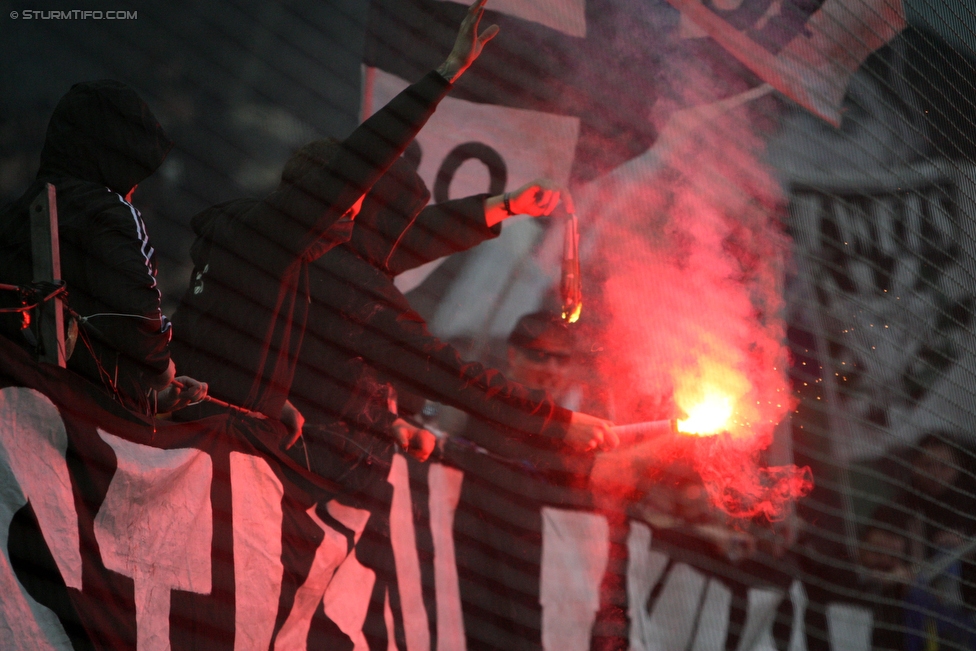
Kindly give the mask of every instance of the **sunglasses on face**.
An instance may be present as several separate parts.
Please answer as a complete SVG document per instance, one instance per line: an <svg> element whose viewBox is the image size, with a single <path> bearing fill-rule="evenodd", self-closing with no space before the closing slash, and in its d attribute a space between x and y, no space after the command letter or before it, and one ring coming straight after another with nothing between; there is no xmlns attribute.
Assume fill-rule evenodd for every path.
<svg viewBox="0 0 976 651"><path fill-rule="evenodd" d="M560 365L565 365L570 361L571 357L570 353L549 351L541 349L527 348L520 348L519 350L525 358L534 363L543 364L548 363L551 359Z"/></svg>

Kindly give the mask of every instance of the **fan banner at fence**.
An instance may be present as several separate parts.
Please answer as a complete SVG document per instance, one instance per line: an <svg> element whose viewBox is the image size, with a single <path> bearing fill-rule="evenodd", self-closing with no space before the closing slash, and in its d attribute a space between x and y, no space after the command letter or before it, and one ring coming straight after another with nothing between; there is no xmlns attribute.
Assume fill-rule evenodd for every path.
<svg viewBox="0 0 976 651"><path fill-rule="evenodd" d="M498 590L493 562L469 556L459 564L458 541L468 541L465 554L471 554L471 537L455 514L472 509L461 497L465 472L439 464L421 464L396 455L389 473L389 497L378 528L369 511L333 498L332 486L304 472L275 451L276 430L236 418L217 417L189 424L146 423L115 406L109 398L64 370L35 363L0 339L0 514L0 577L5 595L0 608L0 647L15 649L333 649L427 651L466 648L468 616L485 617L475 606ZM778 612L793 612L791 640L803 634L803 592L801 584L732 583L709 569L708 560L666 545L652 549L650 528L633 521L620 544L626 546L622 598L606 594L615 535L605 516L598 513L536 505L537 561L522 570L536 587L539 628L524 637L525 648L587 649L609 600L630 605L630 637L635 649L659 649L660 634L696 642L695 648L721 648L730 619L738 609L739 649L766 648ZM483 583L471 584L471 569L483 563Z"/></svg>
<svg viewBox="0 0 976 651"><path fill-rule="evenodd" d="M976 243L967 215L973 215L973 169L931 165L911 169L893 169L871 175L796 179L791 199L791 219L799 276L789 301L798 313L796 321L816 336L821 361L836 454L842 459L874 459L893 446L912 444L922 431L969 431L972 397L976 376L972 314L976 283L971 254Z"/></svg>
<svg viewBox="0 0 976 651"><path fill-rule="evenodd" d="M357 584L366 588L365 599L352 611L346 602L329 618L323 608L323 595L337 565L347 557L365 522L365 511L336 504L319 509L335 492L331 483L311 475L277 452L281 425L238 417L215 417L193 423L146 422L122 410L100 391L61 368L36 364L19 349L0 338L0 467L3 599L0 611L0 649L86 649L159 649L305 649L307 639L327 640L339 621L356 633L373 626L381 639L387 635L388 585L372 571L361 569Z"/></svg>

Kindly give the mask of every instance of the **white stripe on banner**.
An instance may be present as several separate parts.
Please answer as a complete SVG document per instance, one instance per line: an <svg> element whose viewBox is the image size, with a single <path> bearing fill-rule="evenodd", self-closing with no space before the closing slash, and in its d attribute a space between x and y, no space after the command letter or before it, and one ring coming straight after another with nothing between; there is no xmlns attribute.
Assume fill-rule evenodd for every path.
<svg viewBox="0 0 976 651"><path fill-rule="evenodd" d="M314 615L326 592L340 564L349 556L348 549L349 542L345 536L325 523L316 513L316 504L306 511L310 517L324 532L323 540L316 552L308 577L296 593L293 606L284 624L275 639L275 651L281 651L304 648ZM360 534L368 518L368 512L355 509L350 510L365 513L367 517L360 517L361 525L359 529Z"/></svg>
<svg viewBox="0 0 976 651"><path fill-rule="evenodd" d="M136 607L137 649L169 650L170 646L170 599L172 590L182 590L205 594L211 591L211 551L213 518L210 494L213 471L210 456L197 449L164 450L131 442L98 429L98 435L115 451L117 468L94 522L94 531L105 567L133 579Z"/></svg>
<svg viewBox="0 0 976 651"><path fill-rule="evenodd" d="M728 631L732 592L718 580L713 578L709 580L700 614L694 641L691 647L692 651L724 651Z"/></svg>
<svg viewBox="0 0 976 651"><path fill-rule="evenodd" d="M703 592L708 581L707 577L684 563L676 563L669 572L651 615L649 633L645 648L649 651L667 651L687 648L691 641Z"/></svg>
<svg viewBox="0 0 976 651"><path fill-rule="evenodd" d="M542 640L545 651L589 651L590 637L600 600L600 584L606 570L609 553L609 526L605 517L590 513L543 507L542 512L543 535L540 584L540 602L543 608L542 619Z"/></svg>
<svg viewBox="0 0 976 651"><path fill-rule="evenodd" d="M871 647L871 640L873 624L873 616L870 610L847 604L831 603L826 608L828 634L832 651L868 651Z"/></svg>
<svg viewBox="0 0 976 651"><path fill-rule="evenodd" d="M633 651L644 651L647 647L647 641L650 635L650 616L646 606L652 590L664 573L668 563L668 556L650 549L652 534L650 527L642 523L633 521L630 526L627 544L628 554L627 584L628 604L628 612L631 623L630 644Z"/></svg>
<svg viewBox="0 0 976 651"><path fill-rule="evenodd" d="M406 460L401 454L394 455L389 480L394 489L390 518L390 533L394 556L407 646L407 651L429 651L431 642L428 616L425 608L422 591L420 562L417 549L408 471Z"/></svg>
<svg viewBox="0 0 976 651"><path fill-rule="evenodd" d="M437 651L465 651L466 646L459 584L453 535L454 516L460 499L463 476L462 471L437 463L431 465L428 476L430 524L434 550L434 565L437 611Z"/></svg>
<svg viewBox="0 0 976 651"><path fill-rule="evenodd" d="M47 543L67 585L81 589L81 561L77 519L65 457L67 438L64 424L56 408L50 400L35 390L17 387L0 390L0 521L0 592L3 596L0 611L0 649L72 650L72 646L58 617L31 597L14 574L8 551L8 537L13 516L30 501Z"/></svg>
<svg viewBox="0 0 976 651"><path fill-rule="evenodd" d="M264 458L231 451L230 460L233 516L235 587L235 651L269 648L273 632L283 576L281 528L283 516L282 509L283 486Z"/></svg>
<svg viewBox="0 0 976 651"><path fill-rule="evenodd" d="M775 589L759 588L749 588L747 598L748 608L746 620L741 634L737 651L778 651L772 635L772 628L777 610L784 597L783 592Z"/></svg>
<svg viewBox="0 0 976 651"><path fill-rule="evenodd" d="M805 629L804 625L808 600L805 588L799 580L794 580L790 588L790 596L793 608L793 618L790 641L788 651L807 651Z"/></svg>
<svg viewBox="0 0 976 651"><path fill-rule="evenodd" d="M362 630L368 611L371 596L376 578L374 572L362 565L356 557L355 549L345 559L335 572L323 598L324 611L331 621L353 641L355 651L368 651L368 645ZM332 500L328 505L329 513L344 525L355 532L355 540L358 541L369 519L369 512L364 510L342 505ZM346 543L343 539L344 548Z"/></svg>

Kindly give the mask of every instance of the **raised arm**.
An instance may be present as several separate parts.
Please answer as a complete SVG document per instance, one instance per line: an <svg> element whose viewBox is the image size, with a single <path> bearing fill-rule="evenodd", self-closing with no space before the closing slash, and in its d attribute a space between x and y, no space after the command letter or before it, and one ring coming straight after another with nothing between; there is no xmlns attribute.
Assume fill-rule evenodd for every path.
<svg viewBox="0 0 976 651"><path fill-rule="evenodd" d="M403 91L363 123L340 144L335 155L322 166L315 166L294 182L284 184L263 202L276 218L255 220L252 226L278 246L278 252L290 257L313 259L332 247L321 245L320 239L327 239L336 224L373 185L403 152L427 121L451 86L478 57L483 47L499 30L493 25L479 35L478 28L485 0L476 0L463 20L452 52L440 67ZM332 233L333 244L345 241L349 234Z"/></svg>
<svg viewBox="0 0 976 651"><path fill-rule="evenodd" d="M454 348L431 334L418 314L402 309L376 312L370 326L364 330L361 350L368 361L385 374L425 397L463 410L476 417L490 422L510 431L516 436L538 447L550 447L561 444L574 451L583 452L598 449L613 449L619 442L608 421L562 408L543 390L532 389L507 379L501 372L476 362L463 360Z"/></svg>
<svg viewBox="0 0 976 651"><path fill-rule="evenodd" d="M434 260L470 249L487 240L497 237L500 233L500 226L488 227L485 220L485 207L486 195L476 195L472 197L444 202L424 208L413 223L401 236L386 263L386 270L394 276Z"/></svg>
<svg viewBox="0 0 976 651"><path fill-rule="evenodd" d="M501 222L514 215L528 215L532 217L549 216L561 200L571 205L570 194L550 179L538 178L511 192L493 196L481 195L443 202L423 209L411 225L401 236L385 267L391 275L396 275L436 259L469 249L500 234Z"/></svg>
<svg viewBox="0 0 976 651"><path fill-rule="evenodd" d="M479 24L484 12L484 7L487 0L476 0L470 5L462 22L451 53L442 65L437 68L437 72L450 82L454 83L480 55L485 44L497 35L500 28L496 25L489 26L479 35L478 30Z"/></svg>
<svg viewBox="0 0 976 651"><path fill-rule="evenodd" d="M554 181L544 178L538 178L524 185L514 191L490 197L485 202L485 220L488 227L492 227L515 215L528 215L533 217L546 216L550 215L562 199L569 213L574 211L571 197L567 191Z"/></svg>

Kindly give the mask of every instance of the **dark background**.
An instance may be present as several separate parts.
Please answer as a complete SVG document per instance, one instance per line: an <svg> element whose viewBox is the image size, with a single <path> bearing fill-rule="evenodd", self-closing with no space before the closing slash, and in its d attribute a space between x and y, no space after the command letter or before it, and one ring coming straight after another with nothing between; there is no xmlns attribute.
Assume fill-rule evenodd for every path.
<svg viewBox="0 0 976 651"><path fill-rule="evenodd" d="M189 218L207 205L246 195L260 195L274 186L285 158L303 142L319 136L344 137L358 122L362 55L368 2L363 0L290 1L275 3L244 1L209 3L177 2L106 3L0 3L0 205L18 198L35 174L47 120L58 99L75 82L109 77L132 85L147 101L175 145L163 167L140 186L133 199L142 212L159 257L159 276L165 311L171 313L188 277ZM135 20L38 20L10 19L11 11L72 9L121 9L138 12Z"/></svg>

